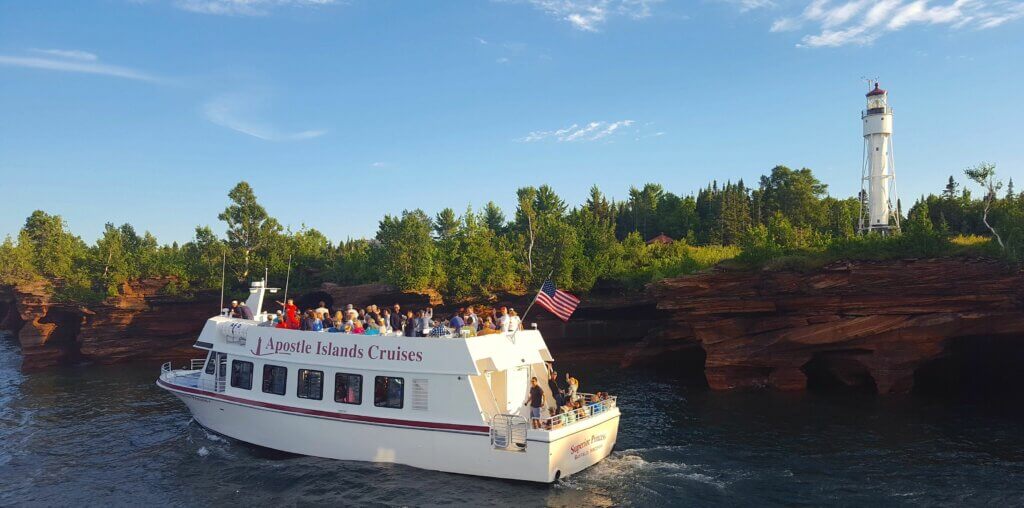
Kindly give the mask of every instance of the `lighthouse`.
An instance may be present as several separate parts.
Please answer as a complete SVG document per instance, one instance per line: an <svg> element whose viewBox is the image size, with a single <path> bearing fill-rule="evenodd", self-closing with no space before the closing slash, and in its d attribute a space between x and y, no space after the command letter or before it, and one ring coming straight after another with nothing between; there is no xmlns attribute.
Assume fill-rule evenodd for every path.
<svg viewBox="0 0 1024 508"><path fill-rule="evenodd" d="M860 217L858 223L858 231L862 233L877 232L884 234L899 230L899 214L895 207L897 202L892 140L893 124L893 112L888 103L888 94L875 81L874 88L866 94L866 109L862 112L863 138L863 156Z"/></svg>

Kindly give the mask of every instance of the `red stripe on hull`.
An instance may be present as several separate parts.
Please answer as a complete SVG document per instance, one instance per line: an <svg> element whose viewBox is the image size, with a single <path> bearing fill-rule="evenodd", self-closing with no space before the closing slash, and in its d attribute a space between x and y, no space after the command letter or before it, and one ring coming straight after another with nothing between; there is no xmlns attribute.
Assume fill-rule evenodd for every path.
<svg viewBox="0 0 1024 508"><path fill-rule="evenodd" d="M490 432L489 427L479 426L403 420L360 415L340 414L326 411L289 406L241 398L203 390L171 384L158 378L157 383L168 390L181 392L233 402L245 405L270 409L296 414L367 423L373 423L417 428L482 433L486 434Z"/></svg>

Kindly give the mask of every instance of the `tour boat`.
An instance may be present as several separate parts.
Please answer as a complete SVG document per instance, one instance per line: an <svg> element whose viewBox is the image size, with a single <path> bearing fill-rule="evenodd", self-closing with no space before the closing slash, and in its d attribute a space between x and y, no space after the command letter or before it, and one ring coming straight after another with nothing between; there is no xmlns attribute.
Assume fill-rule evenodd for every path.
<svg viewBox="0 0 1024 508"><path fill-rule="evenodd" d="M535 429L525 404L531 377L536 377L549 407L553 399L547 383L552 357L537 328L469 337L408 337L392 335L364 335L283 329L270 326L266 312L261 312L265 293L276 291L261 280L253 284L247 304L257 315L255 320L232 318L225 312L207 321L194 346L207 352L205 358L193 360L187 368L173 369L170 362L163 364L157 385L181 399L201 426L240 441L291 453L335 459L403 464L423 469L536 482L553 482L596 464L611 452L616 441L620 412L614 396L579 393L583 407L551 417L545 407L539 427Z"/></svg>

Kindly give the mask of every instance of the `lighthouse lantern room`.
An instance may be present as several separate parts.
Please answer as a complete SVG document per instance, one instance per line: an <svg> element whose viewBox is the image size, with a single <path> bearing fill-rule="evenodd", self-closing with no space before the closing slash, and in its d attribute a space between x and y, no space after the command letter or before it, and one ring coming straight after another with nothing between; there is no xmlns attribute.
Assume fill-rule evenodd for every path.
<svg viewBox="0 0 1024 508"><path fill-rule="evenodd" d="M886 234L899 229L899 214L895 206L897 201L892 141L893 123L893 112L887 102L887 93L875 81L874 88L866 94L867 102L866 108L862 113L863 135L864 139L860 214L858 222L858 231L862 233L875 232Z"/></svg>

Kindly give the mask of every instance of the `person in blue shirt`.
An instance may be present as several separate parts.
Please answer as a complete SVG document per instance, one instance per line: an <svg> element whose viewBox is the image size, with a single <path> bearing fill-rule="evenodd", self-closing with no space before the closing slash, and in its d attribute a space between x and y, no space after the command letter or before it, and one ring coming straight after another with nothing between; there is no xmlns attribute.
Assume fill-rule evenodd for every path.
<svg viewBox="0 0 1024 508"><path fill-rule="evenodd" d="M453 329L456 336L460 335L463 327L465 326L465 322L461 316L463 311L461 308L451 319L449 324Z"/></svg>

